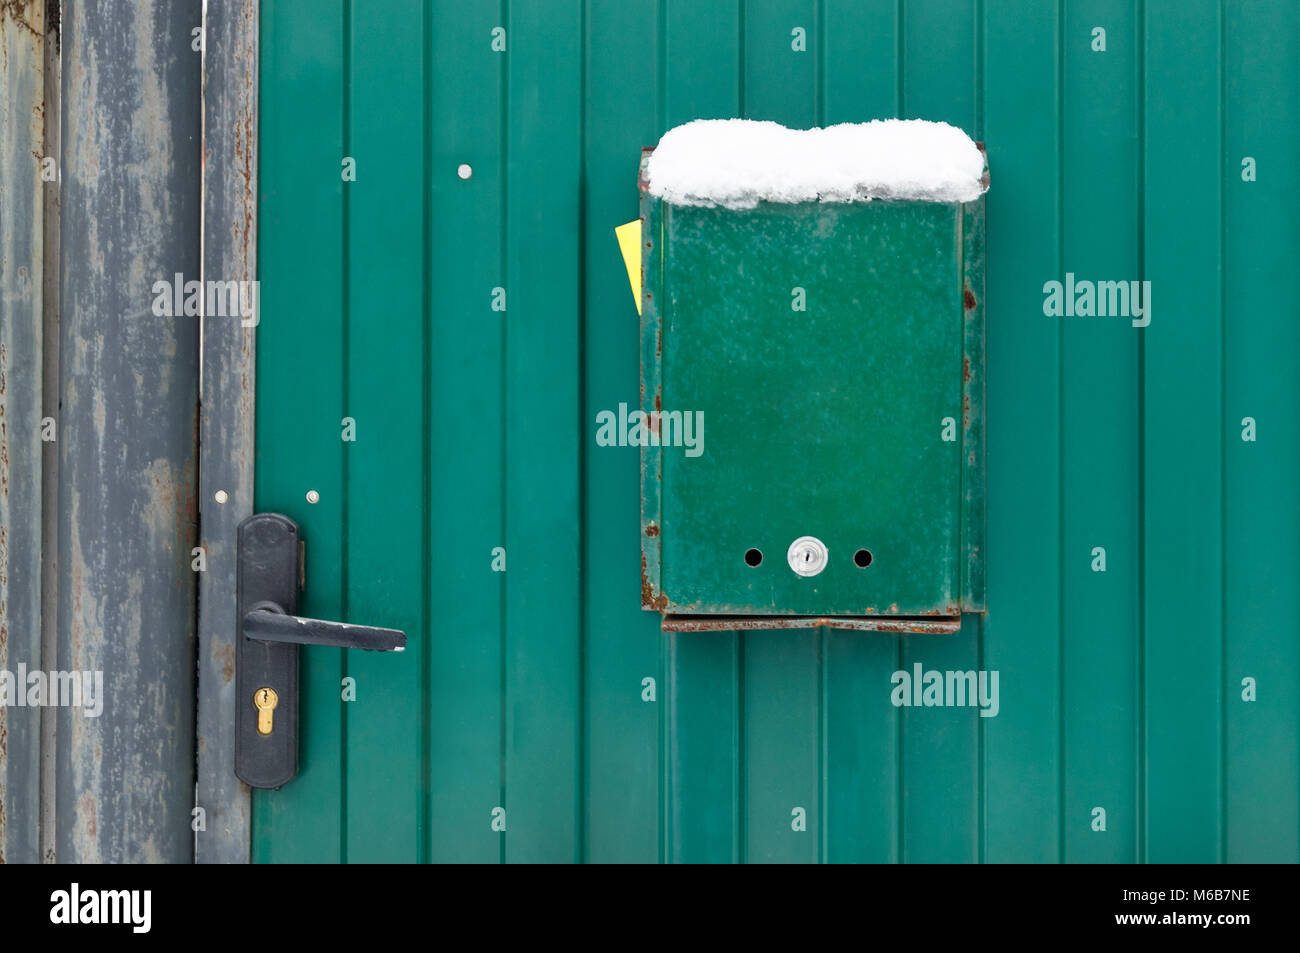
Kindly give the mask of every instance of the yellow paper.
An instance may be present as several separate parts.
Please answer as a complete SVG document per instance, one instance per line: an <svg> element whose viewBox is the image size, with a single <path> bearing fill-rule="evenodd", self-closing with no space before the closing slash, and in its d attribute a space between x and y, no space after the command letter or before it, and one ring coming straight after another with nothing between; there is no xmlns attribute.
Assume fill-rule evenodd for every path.
<svg viewBox="0 0 1300 953"><path fill-rule="evenodd" d="M629 282L639 315L642 308L641 280L642 276L641 259L641 223L639 219L616 227L615 232L625 264Z"/></svg>

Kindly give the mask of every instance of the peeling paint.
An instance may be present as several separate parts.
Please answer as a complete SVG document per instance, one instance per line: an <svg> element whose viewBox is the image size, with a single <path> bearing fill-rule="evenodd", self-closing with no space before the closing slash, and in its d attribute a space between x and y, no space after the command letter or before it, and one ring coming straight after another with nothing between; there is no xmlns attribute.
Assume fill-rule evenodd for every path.
<svg viewBox="0 0 1300 953"><path fill-rule="evenodd" d="M60 341L63 367L59 481L59 644L69 667L104 671L105 713L93 720L62 709L57 715L57 847L60 862L188 862L192 857L194 642L195 579L188 565L196 528L198 327L193 319L160 318L151 314L152 282L179 273L198 276L200 58L189 47L190 28L201 22L201 2L145 0L134 4L71 4L64 9L62 190L63 252Z"/></svg>
<svg viewBox="0 0 1300 953"><path fill-rule="evenodd" d="M40 441L43 296L43 205L45 189L39 174L45 138L44 62L45 4L36 0L3 0L0 4L0 204L0 376L0 668L11 670L21 663L40 665L41 559L42 545L41 506L42 445ZM39 860L40 709L0 707L0 863Z"/></svg>

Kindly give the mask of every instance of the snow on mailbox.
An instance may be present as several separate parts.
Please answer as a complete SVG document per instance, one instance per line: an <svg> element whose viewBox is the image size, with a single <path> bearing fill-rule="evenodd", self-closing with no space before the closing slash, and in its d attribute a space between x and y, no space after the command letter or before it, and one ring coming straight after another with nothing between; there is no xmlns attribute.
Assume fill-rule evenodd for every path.
<svg viewBox="0 0 1300 953"><path fill-rule="evenodd" d="M989 178L983 148L953 126L917 120L887 120L803 130L744 120L699 120L670 130L640 162L640 277L629 254L629 274L640 287L642 406L631 414L642 453L642 605L662 615L664 630L836 627L905 632L956 632L963 613L984 610L984 198Z"/></svg>

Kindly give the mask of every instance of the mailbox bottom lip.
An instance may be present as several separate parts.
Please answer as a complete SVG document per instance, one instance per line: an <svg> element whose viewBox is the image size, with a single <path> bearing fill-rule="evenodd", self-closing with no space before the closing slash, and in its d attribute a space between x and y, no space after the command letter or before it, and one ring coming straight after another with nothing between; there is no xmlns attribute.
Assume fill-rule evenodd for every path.
<svg viewBox="0 0 1300 953"><path fill-rule="evenodd" d="M961 618L932 616L919 617L835 616L818 616L700 615L665 613L662 617L661 630L675 632L727 631L765 629L799 629L823 627L851 630L919 634L954 634L961 628Z"/></svg>

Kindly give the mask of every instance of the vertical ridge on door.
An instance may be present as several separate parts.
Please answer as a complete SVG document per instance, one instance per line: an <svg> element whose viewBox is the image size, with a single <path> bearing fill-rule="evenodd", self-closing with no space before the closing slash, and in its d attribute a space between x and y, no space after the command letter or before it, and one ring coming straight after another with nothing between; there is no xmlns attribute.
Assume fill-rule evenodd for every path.
<svg viewBox="0 0 1300 953"><path fill-rule="evenodd" d="M1300 421L1300 337L1293 307L1280 306L1276 289L1290 287L1294 276L1296 223L1300 152L1300 7L1285 0L1227 6L1224 182L1226 201L1223 241L1225 261L1224 366L1225 511L1224 540L1225 669L1223 675L1226 718L1225 862L1295 863L1300 856L1300 776L1294 768L1300 761L1300 640L1293 614L1278 609L1300 574L1300 534L1276 530L1300 525ZM1256 441L1242 440L1246 417L1256 420ZM1256 162L1253 182L1242 177L1247 156ZM1245 701L1246 678L1255 679L1256 701Z"/></svg>
<svg viewBox="0 0 1300 953"><path fill-rule="evenodd" d="M824 861L834 863L882 863L898 861L898 728L902 713L890 703L890 679L897 666L899 636L828 629L824 631L823 665L823 819ZM824 0L822 43L824 125L892 117L898 109L897 0Z"/></svg>
<svg viewBox="0 0 1300 953"><path fill-rule="evenodd" d="M979 719L976 708L902 709L902 763L904 802L903 828L907 860L921 862L973 862L979 858ZM948 0L911 0L906 4L903 27L903 117L949 122L975 137L977 116L975 73L976 29L974 0L956 4ZM919 662L927 669L970 671L979 668L982 620L978 617L965 616L959 634L937 638L929 636L900 636L903 668L909 671ZM991 152L992 175L997 178L998 149Z"/></svg>
<svg viewBox="0 0 1300 953"><path fill-rule="evenodd" d="M1222 397L1222 196L1221 5L1217 0L1147 0L1144 109L1146 118L1145 275L1161 304L1142 333L1145 346L1144 420L1145 648L1145 861L1155 863L1211 863L1222 860L1222 647L1222 454L1225 448ZM1194 229L1168 210L1192 204L1205 227ZM1193 149L1192 141L1215 145Z"/></svg>
<svg viewBox="0 0 1300 953"><path fill-rule="evenodd" d="M1060 862L1123 863L1137 860L1137 680L1139 523L1138 456L1139 341L1144 333L1124 317L1064 319L1040 316L1061 323L1063 536L1062 541L1062 734L1061 851ZM1125 0L1092 0L1066 5L1063 52L1063 237L1061 270L1049 276L1064 282L1068 270L1082 280L1126 280L1139 278L1139 78L1140 26L1135 6ZM1108 812L1105 837L1092 829L1095 806ZM1093 50L1093 27L1106 29L1106 52ZM1103 384L1099 368L1113 368L1115 373ZM1111 635L1103 644L1091 635L1103 630ZM1099 570L1097 549L1104 549L1105 571ZM1111 713L1105 720L1096 718L1098 707ZM1071 774L1071 765L1088 768Z"/></svg>
<svg viewBox="0 0 1300 953"><path fill-rule="evenodd" d="M743 860L743 736L741 691L742 649L739 634L732 632L670 633L664 634L669 708L665 743L667 816L665 859L670 862L729 862ZM741 108L741 14L739 0L708 5L672 0L661 0L660 99L659 133L695 118L737 117ZM635 186L634 171L628 184Z"/></svg>
<svg viewBox="0 0 1300 953"><path fill-rule="evenodd" d="M596 447L594 423L597 412L637 403L638 315L623 275L609 265L617 256L611 228L639 215L636 179L640 147L658 140L655 101L658 44L656 0L625 0L616 4L586 2L587 64L584 86L582 352L585 356L579 436L583 467L584 659L584 709L585 861L650 863L660 859L660 716L669 703L662 673L659 621L645 612L629 618L626 606L638 604L639 515L636 493L626 490L638 486L639 454L635 447ZM646 677L655 679L653 700L644 700Z"/></svg>
<svg viewBox="0 0 1300 953"><path fill-rule="evenodd" d="M506 547L503 506L505 490L503 348L508 312L493 311L494 289L505 285L502 228L504 55L492 49L493 30L504 25L501 0L438 0L429 8L430 50L430 248L426 266L430 282L429 491L427 523L421 524L430 538L430 601L435 613L431 632L427 705L430 722L430 858L435 862L498 863L506 834L493 829L494 811L504 807L502 644L506 579L515 563Z"/></svg>
<svg viewBox="0 0 1300 953"><path fill-rule="evenodd" d="M579 416L580 252L578 244L582 101L581 4L507 3L507 135L506 388L506 545L511 561L506 580L505 690L507 699L505 752L508 828L505 859L514 862L568 862L581 860L581 581Z"/></svg>
<svg viewBox="0 0 1300 953"><path fill-rule="evenodd" d="M995 718L984 719L982 832L987 862L1057 861L1061 827L1061 658L1057 624L1061 614L1060 323L1043 315L1041 283L1059 276L1062 192L1057 173L1061 164L1059 80L1061 31L1058 5L1020 0L984 6L985 61L983 117L995 182L987 197L988 401L988 606L982 668L999 671L1000 711ZM1016 460L1016 466L995 466L996 460Z"/></svg>
<svg viewBox="0 0 1300 953"><path fill-rule="evenodd" d="M307 550L307 572L311 580L301 614L330 619L342 618L342 446L339 423L343 415L341 271L346 267L342 243L343 2L322 0L304 17L302 6L281 0L263 0L261 11L261 83L259 126L259 276L261 283L261 319L257 329L255 509L285 513L299 525ZM278 791L257 791L253 797L253 858L259 862L333 862L341 859L342 758L340 695L341 649L320 648L302 653L300 771L294 783ZM309 505L305 495L314 489L320 502Z"/></svg>
<svg viewBox="0 0 1300 953"><path fill-rule="evenodd" d="M347 461L347 619L378 619L409 634L403 654L347 651L347 677L354 679L355 701L346 701L346 855L350 862L414 862L425 857L427 818L422 816L425 702L421 674L432 633L423 626L421 594L428 582L423 561L425 439L424 360L428 316L424 313L424 159L423 12L420 0L350 3L350 98L347 152L357 161L357 181L348 182L348 375L344 416L355 422L355 440L342 442Z"/></svg>
<svg viewBox="0 0 1300 953"><path fill-rule="evenodd" d="M742 783L745 822L742 849L746 862L816 862L819 858L821 815L821 665L825 628L805 631L759 630L742 632L744 682L742 687L744 768ZM795 129L817 125L818 4L813 0L781 0L775 3L747 4L744 11L741 62L744 118L776 121ZM792 540L784 540L777 550L764 553L779 570L784 567L785 549ZM825 533L825 529L809 527L810 534ZM794 31L803 30L801 45ZM755 399L770 399L769 395L755 395Z"/></svg>

